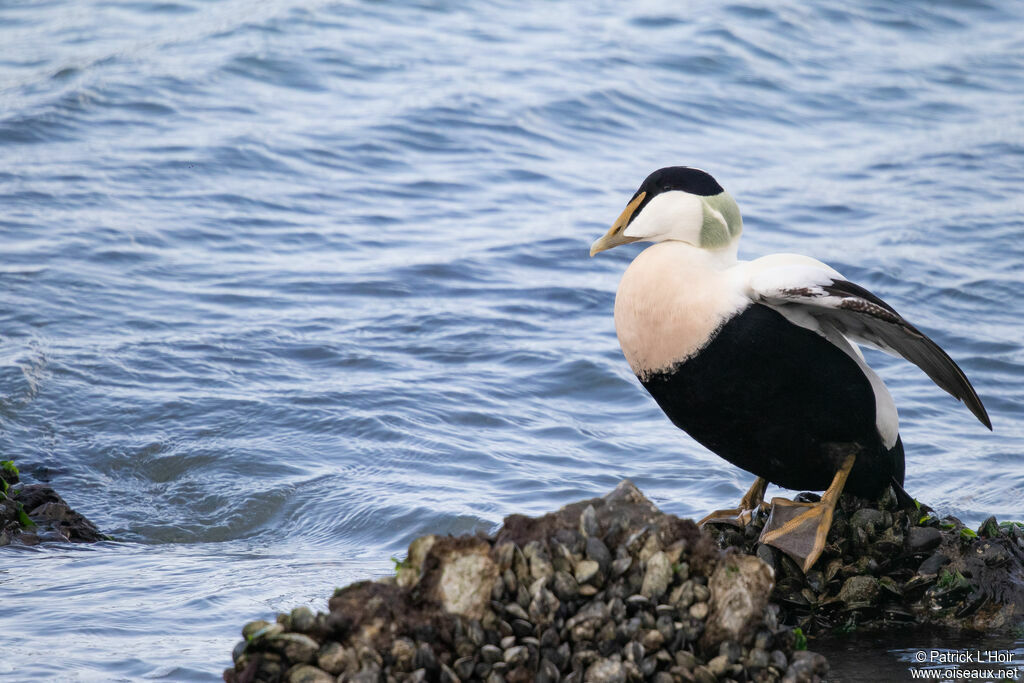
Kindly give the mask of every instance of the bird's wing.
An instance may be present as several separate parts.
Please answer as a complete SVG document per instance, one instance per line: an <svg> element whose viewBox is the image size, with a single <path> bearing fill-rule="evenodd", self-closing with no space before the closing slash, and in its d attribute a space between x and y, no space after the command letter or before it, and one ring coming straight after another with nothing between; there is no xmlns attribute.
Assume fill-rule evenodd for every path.
<svg viewBox="0 0 1024 683"><path fill-rule="evenodd" d="M906 359L919 367L941 388L964 403L983 424L991 430L991 423L983 404L962 370L935 342L907 321L890 305L861 286L848 281L832 268L813 259L795 255L772 255L746 264L748 296L753 300L776 309L794 323L823 333L826 327L834 328L853 341L871 346Z"/></svg>

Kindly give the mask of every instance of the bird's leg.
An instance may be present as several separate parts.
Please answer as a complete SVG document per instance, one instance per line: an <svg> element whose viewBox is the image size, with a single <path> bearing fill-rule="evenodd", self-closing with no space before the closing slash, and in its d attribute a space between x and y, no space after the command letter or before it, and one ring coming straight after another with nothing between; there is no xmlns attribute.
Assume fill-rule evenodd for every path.
<svg viewBox="0 0 1024 683"><path fill-rule="evenodd" d="M714 511L699 521L697 525L702 526L709 522L731 524L736 526L743 527L749 523L757 509L764 504L764 495L768 483L766 479L758 477L742 499L738 508Z"/></svg>
<svg viewBox="0 0 1024 683"><path fill-rule="evenodd" d="M804 572L808 571L818 558L824 548L833 517L834 509L855 461L855 455L847 455L831 483L818 503L800 503L781 498L771 499L772 511L759 540L780 550L794 559Z"/></svg>

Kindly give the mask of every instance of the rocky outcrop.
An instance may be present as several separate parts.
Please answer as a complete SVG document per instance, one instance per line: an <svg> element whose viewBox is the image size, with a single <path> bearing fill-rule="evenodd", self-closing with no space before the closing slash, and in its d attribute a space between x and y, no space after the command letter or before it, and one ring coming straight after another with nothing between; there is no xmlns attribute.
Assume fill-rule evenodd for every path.
<svg viewBox="0 0 1024 683"><path fill-rule="evenodd" d="M693 523L659 511L628 481L605 497L576 503L539 518L511 515L494 537L425 537L415 540L394 578L357 583L334 593L327 613L314 614L305 606L278 616L276 623L260 621L247 624L233 654L234 666L224 672L225 681L489 681L593 681L598 682L755 680L815 681L827 673L826 659L803 649L800 635L779 622L779 608L767 601L774 584L773 571L758 558L719 550Z"/></svg>
<svg viewBox="0 0 1024 683"><path fill-rule="evenodd" d="M357 583L334 593L327 613L316 614L302 606L272 622L249 622L233 654L234 666L224 672L225 681L446 681L571 681L617 682L816 681L828 674L826 658L806 650L806 635L862 629L904 628L913 623L985 631L1018 629L1024 621L1024 526L987 519L976 532L951 517L939 517L926 507L912 512L899 509L894 499L871 502L846 496L840 500L824 554L806 576L790 558L756 542L768 514L761 513L744 529L716 524L701 532L693 522L662 513L627 481L605 497L575 503L540 518L511 515L494 536L451 537L425 536L413 542L393 578Z"/></svg>
<svg viewBox="0 0 1024 683"><path fill-rule="evenodd" d="M20 474L12 461L0 461L0 547L10 544L35 545L44 541L67 542L93 542L107 538L90 521L75 511L49 486L37 484L20 485Z"/></svg>
<svg viewBox="0 0 1024 683"><path fill-rule="evenodd" d="M775 570L777 579L770 599L781 606L782 622L799 627L808 634L869 628L884 628L915 623L981 631L1011 630L1024 623L1024 525L1013 522L1000 524L990 517L976 532L950 516L940 517L926 507L911 512L899 509L893 497L874 502L843 495L837 508L824 553L805 575L790 558L756 542L768 515L762 512L745 530L723 525L708 525L719 546L758 556ZM811 494L801 494L806 499L816 498Z"/></svg>

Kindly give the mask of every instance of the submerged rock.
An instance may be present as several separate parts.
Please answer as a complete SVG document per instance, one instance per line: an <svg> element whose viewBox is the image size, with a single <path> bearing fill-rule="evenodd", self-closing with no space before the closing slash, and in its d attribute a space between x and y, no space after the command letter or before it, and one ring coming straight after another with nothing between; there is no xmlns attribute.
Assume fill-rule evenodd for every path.
<svg viewBox="0 0 1024 683"><path fill-rule="evenodd" d="M800 656L792 629L779 623L778 608L766 601L774 586L772 569L756 558L721 552L692 522L662 513L629 482L623 482L610 495L570 505L537 519L513 514L494 537L427 537L414 541L395 578L357 583L335 592L327 614L313 614L300 608L279 616L276 624L250 622L233 654L234 666L223 673L226 681L447 681L525 682L530 681L714 681L724 679L768 681L820 679L828 671L824 658Z"/></svg>

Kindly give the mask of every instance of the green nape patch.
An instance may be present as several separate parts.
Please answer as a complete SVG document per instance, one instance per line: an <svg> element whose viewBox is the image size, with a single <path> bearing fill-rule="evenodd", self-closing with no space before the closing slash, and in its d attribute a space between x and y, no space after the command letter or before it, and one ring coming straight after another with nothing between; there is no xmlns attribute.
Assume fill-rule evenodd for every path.
<svg viewBox="0 0 1024 683"><path fill-rule="evenodd" d="M702 198L703 220L700 235L700 248L715 249L725 247L742 233L742 219L737 205L728 192L723 192L717 195Z"/></svg>
<svg viewBox="0 0 1024 683"><path fill-rule="evenodd" d="M389 559L394 563L394 569L397 574L401 570L411 568L411 563L408 558L401 560L393 556Z"/></svg>

